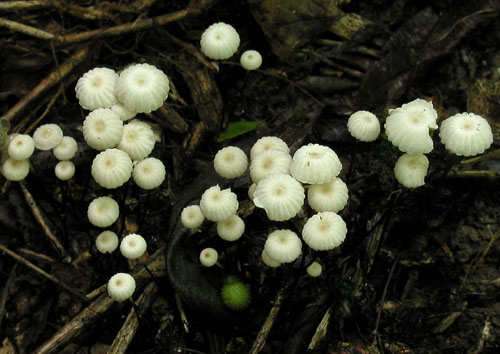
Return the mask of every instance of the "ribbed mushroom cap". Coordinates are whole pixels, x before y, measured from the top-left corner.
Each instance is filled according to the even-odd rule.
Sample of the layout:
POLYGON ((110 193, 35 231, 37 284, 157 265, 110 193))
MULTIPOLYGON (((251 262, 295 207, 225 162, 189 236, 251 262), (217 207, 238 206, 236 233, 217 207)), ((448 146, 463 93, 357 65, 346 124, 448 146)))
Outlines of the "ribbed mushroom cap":
POLYGON ((269 256, 269 255, 264 248, 261 254, 261 258, 264 264, 272 268, 275 268, 280 266, 281 264, 282 263, 276 260, 275 260, 269 256))
POLYGON ((45 124, 38 127, 33 134, 33 138, 35 143, 35 147, 40 150, 48 150, 52 149, 62 142, 63 136, 63 132, 61 128, 56 124, 45 124))
POLYGON ((200 253, 199 260, 200 258, 200 263, 205 267, 211 267, 217 263, 218 257, 218 252, 213 248, 204 248, 200 253))
POLYGON ((137 112, 127 109, 123 103, 119 101, 117 101, 111 108, 111 110, 119 116, 122 121, 127 121, 133 118, 137 115, 137 112))
POLYGON ((348 190, 347 186, 340 178, 336 177, 332 181, 322 184, 314 184, 310 186, 307 193, 308 203, 311 208, 317 212, 324 211, 328 211, 337 212, 343 209, 347 203, 348 199, 348 190))
POLYGON ((244 52, 243 52, 240 58, 240 63, 244 69, 249 70, 255 70, 259 68, 261 66, 262 62, 262 57, 260 53, 258 51, 254 50, 248 50, 244 52))
POLYGON ((287 263, 292 262, 300 256, 302 247, 302 243, 300 239, 297 234, 290 230, 286 229, 282 229, 280 230, 276 230, 269 234, 264 247, 265 252, 274 260, 283 263, 287 263))
POLYGON ((321 264, 315 261, 316 262, 311 263, 306 269, 307 272, 309 276, 314 277, 318 277, 320 276, 322 272, 322 268, 321 264))
POLYGON ((145 240, 141 235, 135 234, 129 234, 123 238, 120 244, 120 251, 123 256, 128 259, 137 259, 143 255, 147 248, 147 244, 145 240))
POLYGON ((278 137, 274 136, 266 136, 258 139, 254 144, 251 149, 250 153, 250 157, 252 160, 260 153, 266 150, 280 150, 288 154, 290 153, 289 147, 283 140, 278 137))
POLYGON ((221 177, 231 179, 236 178, 242 176, 246 172, 248 165, 248 160, 246 155, 243 150, 237 147, 233 146, 228 146, 218 151, 214 158, 214 169, 221 177))
POLYGON ((339 174, 342 168, 342 165, 336 153, 331 148, 317 144, 309 144, 301 147, 295 152, 290 170, 291 175, 299 182, 310 184, 322 184, 330 181, 339 174))
POLYGON ((491 128, 487 120, 480 116, 473 113, 459 113, 443 121, 441 125, 439 134, 441 141, 445 146, 448 151, 460 156, 473 156, 482 153, 491 146, 493 140, 493 136, 491 128))
POLYGON ((118 247, 119 241, 118 237, 116 233, 108 230, 102 232, 97 236, 96 241, 96 246, 97 250, 101 253, 110 253, 114 251, 118 247))
POLYGON ((103 150, 115 147, 120 142, 124 128, 123 127, 123 123, 117 114, 108 108, 100 108, 89 113, 85 119, 83 125, 83 135, 85 140, 89 146, 97 150, 103 150))
POLYGON ((133 166, 132 161, 127 153, 114 147, 113 149, 108 149, 98 154, 94 159, 92 164, 91 173, 97 183, 104 188, 115 188, 119 187, 129 180, 132 174, 133 166))
POLYGON ((100 108, 109 108, 116 102, 115 89, 118 76, 114 70, 102 67, 100 68, 94 68, 83 75, 78 81, 75 88, 77 98, 80 104, 83 108, 91 111, 100 108))
POLYGON ((1 169, 0 169, 2 174, 7 180, 12 181, 18 181, 22 180, 29 174, 30 168, 29 160, 15 160, 11 158, 7 158, 3 163, 1 169))
POLYGON ((346 224, 340 216, 333 212, 320 212, 308 219, 302 230, 302 237, 305 243, 312 249, 320 251, 329 250, 336 248, 344 241, 347 231, 346 224))
POLYGON ((403 152, 415 154, 418 153, 429 153, 433 148, 433 141, 429 134, 429 129, 436 129, 437 113, 433 107, 432 103, 421 99, 417 99, 409 103, 404 104, 400 107, 389 111, 390 114, 387 118, 384 127, 389 141, 403 152))
POLYGON ((68 160, 72 159, 75 155, 78 149, 78 144, 74 138, 69 136, 64 136, 60 144, 59 144, 53 149, 53 153, 55 157, 59 160, 68 160))
POLYGON ((259 182, 255 191, 253 201, 256 206, 265 210, 269 219, 275 221, 282 221, 290 219, 296 215, 300 210, 304 203, 305 196, 304 189, 301 184, 289 175, 283 174, 272 174, 259 182))
POLYGON ((236 30, 231 25, 221 22, 210 25, 203 33, 200 42, 202 52, 208 57, 215 60, 222 60, 227 59, 233 55, 237 50, 239 46, 240 38, 236 30))
POLYGON ((122 102, 128 110, 140 113, 149 113, 161 107, 167 98, 170 89, 168 77, 159 69, 152 65, 144 63, 132 65, 128 67, 120 73, 117 83, 116 90, 117 99, 122 102))
POLYGON ((133 178, 135 182, 140 188, 148 190, 153 189, 161 185, 165 179, 166 172, 165 167, 161 160, 154 158, 150 157, 145 159, 141 161, 136 164, 133 170, 133 178))
POLYGON ((422 154, 404 154, 399 157, 395 165, 394 170, 395 176, 399 183, 408 188, 416 188, 421 186, 425 184, 424 180, 428 170, 429 162, 428 158, 422 154))
POLYGON ((226 220, 236 213, 239 204, 238 203, 236 194, 232 192, 229 188, 223 190, 217 185, 211 187, 206 190, 201 197, 200 204, 200 208, 206 219, 216 222, 226 220))
POLYGON ((280 173, 285 174, 289 174, 291 163, 292 165, 292 160, 291 156, 287 153, 281 150, 273 150, 265 150, 255 156, 252 160, 250 166, 250 176, 253 182, 257 183, 262 180, 267 176, 271 174, 280 173))
POLYGON ((352 114, 349 118, 347 123, 347 127, 349 132, 352 136, 358 140, 365 142, 370 142, 375 141, 378 137, 380 133, 380 123, 377 117, 373 113, 366 111, 359 111, 352 114))
POLYGON ((217 222, 217 234, 223 239, 227 241, 235 241, 240 238, 243 234, 245 229, 245 225, 243 220, 237 215, 233 215, 226 220, 221 221, 217 222))
POLYGON ((184 227, 191 229, 195 229, 199 227, 203 222, 205 218, 199 206, 197 205, 191 205, 191 206, 184 207, 181 213, 181 223, 182 223, 184 227))
POLYGON ((10 158, 17 160, 26 160, 30 158, 33 153, 35 149, 35 143, 33 139, 30 135, 24 134, 18 134, 13 137, 8 146, 8 154, 10 158))
POLYGON ((111 225, 118 219, 119 213, 119 208, 118 204, 115 200, 111 198, 106 196, 102 196, 94 199, 89 205, 87 213, 90 222, 94 225, 98 227, 107 227, 111 225))
POLYGON ((73 162, 68 160, 62 160, 64 161, 60 161, 56 164, 54 172, 57 178, 64 181, 70 179, 74 176, 75 172, 75 166, 73 162))
POLYGON ((136 283, 134 278, 130 274, 124 273, 117 273, 109 279, 107 287, 108 293, 111 298, 116 301, 120 302, 124 301, 128 299, 132 296, 134 292, 136 287, 136 283))
POLYGON ((139 161, 150 155, 155 145, 155 136, 153 131, 149 124, 138 120, 134 120, 124 125, 123 133, 118 145, 117 148, 128 153, 131 159, 139 161))

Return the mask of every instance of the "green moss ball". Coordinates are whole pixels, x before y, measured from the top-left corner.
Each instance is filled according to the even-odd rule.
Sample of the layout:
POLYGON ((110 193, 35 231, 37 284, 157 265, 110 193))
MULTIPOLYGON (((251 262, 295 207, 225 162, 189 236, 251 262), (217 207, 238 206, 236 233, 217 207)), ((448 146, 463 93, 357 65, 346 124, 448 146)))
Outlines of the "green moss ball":
POLYGON ((230 309, 236 310, 240 310, 246 308, 250 302, 251 296, 248 286, 243 283, 238 279, 234 277, 228 277, 226 280, 221 293, 223 301, 230 309))

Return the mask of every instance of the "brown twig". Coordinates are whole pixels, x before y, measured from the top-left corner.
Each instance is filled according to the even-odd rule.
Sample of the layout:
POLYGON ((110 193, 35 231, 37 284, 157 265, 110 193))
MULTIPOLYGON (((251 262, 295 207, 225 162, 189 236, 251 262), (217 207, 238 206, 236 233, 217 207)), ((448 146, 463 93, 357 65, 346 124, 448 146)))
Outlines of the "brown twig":
POLYGON ((31 194, 27 188, 24 182, 20 182, 21 189, 24 197, 34 216, 37 221, 42 228, 45 234, 49 239, 62 258, 69 261, 71 257, 69 255, 65 249, 59 241, 55 235, 48 226, 44 219, 40 210, 36 202, 31 194))
POLYGON ((479 178, 496 179, 500 178, 500 172, 498 171, 482 170, 470 170, 466 171, 451 171, 446 174, 446 178, 479 178))
POLYGON ((35 257, 43 261, 51 263, 55 263, 56 261, 55 259, 46 255, 38 253, 28 249, 24 248, 19 248, 18 251, 30 256, 35 257))
POLYGON ((131 309, 126 319, 107 352, 109 354, 118 354, 125 353, 137 330, 139 323, 139 319, 146 311, 149 307, 153 299, 157 292, 158 287, 154 282, 150 282, 146 287, 143 292, 135 303, 136 306, 131 309), (139 314, 135 314, 137 310, 139 310, 139 314))
POLYGON ((60 349, 64 345, 76 336, 83 332, 85 328, 94 322, 104 313, 109 309, 114 302, 107 294, 103 294, 98 298, 79 314, 59 330, 55 335, 40 346, 35 352, 37 354, 44 354, 53 353, 60 349))
POLYGON ((88 302, 87 297, 77 291, 72 287, 64 283, 35 265, 29 261, 22 257, 17 254, 6 247, 0 243, 0 250, 4 252, 11 257, 27 266, 44 277, 58 285, 64 289, 77 297, 84 302, 88 302))
POLYGON ((27 1, 8 1, 0 2, 0 10, 15 10, 30 9, 34 9, 44 7, 48 6, 47 5, 47 1, 41 0, 31 0, 27 1))
POLYGON ((332 308, 330 307, 325 313, 316 330, 315 333, 312 338, 307 350, 314 350, 320 341, 324 338, 327 333, 328 326, 330 322, 332 308))
POLYGON ((12 31, 18 32, 34 37, 45 40, 52 40, 57 37, 51 33, 47 32, 31 26, 23 24, 3 18, 0 18, 0 26, 8 29, 12 31))
POLYGON ((49 89, 53 87, 74 70, 74 68, 80 64, 86 59, 90 52, 89 46, 78 50, 70 57, 65 60, 60 66, 53 71, 34 88, 27 94, 15 105, 2 116, 8 120, 12 120, 22 113, 26 109, 28 105, 41 96, 46 93, 49 89))
POLYGON ((264 345, 277 317, 283 301, 287 294, 289 284, 287 284, 281 288, 276 297, 273 306, 270 311, 266 319, 255 340, 249 353, 252 354, 257 354, 263 349, 264 345))

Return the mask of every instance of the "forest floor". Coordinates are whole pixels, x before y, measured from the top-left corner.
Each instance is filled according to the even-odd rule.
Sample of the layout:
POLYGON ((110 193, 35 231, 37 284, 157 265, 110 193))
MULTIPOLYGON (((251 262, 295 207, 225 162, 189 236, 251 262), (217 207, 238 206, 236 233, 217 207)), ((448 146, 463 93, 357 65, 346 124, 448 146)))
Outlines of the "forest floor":
POLYGON ((0 181, 0 353, 383 353, 500 353, 500 143, 500 1, 337 0, 189 1, 125 0, 114 2, 96 0, 0 1, 0 108, 13 133, 31 134, 40 124, 55 123, 80 143, 74 162, 77 174, 68 181, 58 181, 53 172, 57 161, 51 151, 34 151, 29 175, 21 182, 0 181), (340 213, 349 228, 344 243, 334 250, 317 252, 304 245, 300 259, 273 269, 262 264, 261 253, 268 233, 279 228, 289 228, 299 233, 313 211, 307 206, 290 222, 271 222, 248 198, 249 174, 230 182, 214 174, 212 160, 218 149, 230 145, 240 146, 248 155, 259 136, 279 136, 290 146, 291 154, 308 142, 327 145, 337 153, 343 165, 340 175, 349 188, 349 203, 340 213), (92 67, 109 67, 118 72, 131 63, 151 63, 169 75, 171 92, 160 110, 136 116, 152 125, 158 139, 152 154, 166 165, 166 181, 152 192, 139 189, 132 181, 119 188, 107 190, 97 185, 90 173, 95 151, 86 145, 81 126, 88 112, 79 106, 74 90, 77 80, 92 67), (441 121, 458 112, 473 112, 488 119, 496 141, 479 157, 457 157, 446 151, 436 130, 424 187, 406 189, 395 180, 393 168, 401 152, 382 135, 372 143, 357 142, 347 131, 346 122, 351 113, 366 109, 376 114, 383 125, 389 110, 420 97, 432 102, 441 121), (231 187, 240 202, 239 213, 247 223, 243 237, 231 243, 217 237, 214 224, 206 221, 198 231, 190 232, 180 226, 179 215, 184 206, 195 203, 205 189, 216 184, 231 187), (120 218, 111 228, 120 236, 138 232, 147 240, 147 252, 138 260, 127 260, 117 251, 107 255, 97 252, 94 239, 102 230, 89 223, 86 209, 94 198, 108 194, 120 203, 120 218), (228 60, 213 62, 200 52, 199 37, 210 24, 221 21, 233 25, 241 37, 238 52, 228 60), (236 311, 225 307, 219 294, 227 276, 237 276, 252 291, 249 307, 236 311), (138 284, 132 301, 113 302, 106 293, 107 280, 116 272, 131 272, 138 284), (264 59, 260 69, 246 72, 239 63, 239 55, 246 49, 257 49, 264 59), (201 268, 197 257, 205 246, 219 250, 219 263, 213 268, 201 268), (321 263, 323 271, 318 278, 309 277, 304 268, 313 261, 321 263))

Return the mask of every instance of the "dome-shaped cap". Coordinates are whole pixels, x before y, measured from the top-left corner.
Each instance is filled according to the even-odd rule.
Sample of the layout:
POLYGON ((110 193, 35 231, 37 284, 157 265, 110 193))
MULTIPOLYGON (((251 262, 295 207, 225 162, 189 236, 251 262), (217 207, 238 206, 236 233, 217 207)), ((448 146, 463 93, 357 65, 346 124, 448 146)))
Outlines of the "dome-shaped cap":
POLYGON ((118 247, 119 241, 118 237, 116 233, 108 230, 101 232, 97 237, 95 242, 97 250, 101 253, 110 253, 114 251, 118 247))
POLYGON ((211 267, 217 263, 218 257, 218 252, 213 248, 208 247, 202 250, 199 257, 201 265, 205 267, 211 267))
POLYGON ((35 149, 35 143, 33 139, 30 135, 24 134, 18 134, 13 137, 8 146, 8 154, 10 158, 17 160, 25 160, 30 158, 33 153, 35 149))
POLYGON ((295 152, 290 170, 291 175, 299 182, 310 184, 322 184, 330 181, 339 174, 342 168, 342 165, 336 153, 331 148, 317 144, 308 144, 300 148, 295 152))
POLYGON ((57 178, 64 181, 70 179, 74 176, 75 172, 75 166, 73 162, 69 160, 62 160, 64 161, 60 161, 56 164, 54 172, 57 178))
POLYGON ((276 230, 269 234, 264 247, 265 252, 273 259, 279 262, 283 263, 287 263, 292 262, 300 256, 302 247, 302 243, 300 239, 297 234, 290 230, 286 229, 282 229, 280 230, 276 230))
POLYGON ((68 160, 72 159, 75 155, 78 149, 78 144, 74 138, 69 136, 63 136, 62 142, 55 147, 54 146, 53 152, 54 156, 59 160, 68 160))
POLYGON ((395 165, 394 170, 395 176, 399 183, 408 188, 416 188, 421 186, 425 184, 424 180, 428 170, 429 162, 428 158, 422 154, 404 154, 399 157, 395 165))
POLYGON ((228 146, 218 151, 214 158, 214 169, 221 177, 230 179, 239 177, 243 175, 246 171, 248 166, 248 160, 246 155, 243 150, 237 147, 233 146, 228 146))
POLYGON ((195 229, 201 226, 205 218, 198 205, 192 205, 184 208, 181 213, 181 222, 184 227, 191 229, 195 229))
POLYGON ((89 113, 85 119, 83 125, 83 135, 85 140, 89 146, 97 150, 103 150, 115 147, 121 141, 123 130, 123 123, 117 114, 108 108, 100 108, 89 113))
POLYGON ((168 77, 159 69, 152 65, 144 63, 132 65, 128 67, 120 73, 116 87, 116 93, 117 97, 125 106, 128 110, 140 113, 149 113, 161 107, 167 98, 170 89, 168 77))
POLYGON ((15 160, 11 158, 7 158, 3 163, 1 169, 0 169, 2 174, 7 180, 12 181, 19 181, 24 179, 29 173, 30 169, 30 165, 29 160, 15 160))
POLYGON ((445 146, 448 151, 460 156, 473 156, 482 153, 491 146, 493 140, 493 136, 491 128, 487 120, 480 116, 473 113, 459 113, 443 121, 441 125, 439 134, 441 141, 445 146))
POLYGON ((83 108, 91 111, 100 108, 109 108, 116 102, 115 89, 118 76, 114 70, 102 67, 100 68, 95 68, 85 73, 78 81, 75 88, 77 98, 80 104, 83 108))
POLYGON ((266 150, 280 150, 288 154, 290 153, 289 147, 281 138, 274 136, 266 136, 258 139, 254 144, 251 149, 250 153, 250 157, 252 160, 260 153, 266 150))
POLYGON ((137 259, 143 255, 147 248, 147 244, 144 238, 140 235, 132 233, 128 235, 123 238, 120 244, 120 251, 123 256, 128 259, 137 259))
POLYGON ((243 220, 237 215, 233 215, 226 220, 221 221, 217 222, 217 234, 223 239, 227 241, 235 241, 240 238, 243 234, 245 229, 245 225, 243 220))
POLYGON ((165 167, 161 160, 154 158, 150 157, 141 161, 136 164, 133 170, 133 178, 135 182, 140 188, 148 190, 153 189, 161 185, 165 179, 166 172, 165 167))
POLYGON ((315 261, 316 262, 311 263, 306 269, 308 275, 312 277, 318 277, 320 276, 322 272, 322 268, 321 264, 315 261))
POLYGON ((132 161, 127 153, 114 147, 113 149, 108 149, 98 154, 94 159, 92 164, 91 173, 97 183, 104 188, 116 188, 121 186, 130 179, 132 173, 133 167, 132 161))
POLYGON ((349 118, 347 123, 347 127, 350 134, 356 139, 365 142, 370 142, 375 141, 378 137, 380 133, 380 123, 377 117, 373 113, 366 111, 359 111, 352 114, 349 118))
POLYGON ((302 230, 302 237, 305 243, 312 249, 320 251, 329 250, 336 248, 344 241, 347 231, 346 224, 340 216, 333 212, 320 212, 308 219, 302 230))
POLYGON ((310 186, 307 193, 308 203, 311 208, 317 212, 324 211, 328 211, 337 212, 343 209, 347 203, 348 199, 348 190, 347 186, 340 178, 336 177, 332 181, 322 184, 314 184, 310 186))
POLYGON ((87 214, 90 222, 94 225, 98 227, 107 227, 111 225, 118 219, 119 215, 119 208, 118 204, 115 200, 111 198, 106 196, 102 196, 94 199, 89 205, 87 214))
POLYGON ((127 152, 131 159, 139 161, 150 155, 154 148, 155 144, 155 135, 150 125, 144 122, 138 120, 134 120, 124 125, 123 133, 117 147, 121 150, 127 152))
POLYGON ((267 215, 270 220, 279 221, 289 220, 299 212, 304 203, 305 196, 304 189, 301 184, 289 175, 283 174, 272 174, 259 182, 255 191, 253 201, 256 206, 265 210, 267 215))
POLYGON ((262 62, 262 57, 260 53, 258 51, 254 50, 248 50, 244 52, 243 52, 240 58, 240 63, 244 69, 249 70, 255 70, 259 68, 261 66, 262 62))
POLYGON ((35 143, 35 147, 40 150, 48 150, 52 149, 62 142, 63 136, 63 132, 61 128, 56 124, 45 124, 38 127, 33 134, 33 138, 35 143))
POLYGON ((240 38, 236 30, 231 25, 221 22, 210 25, 203 33, 200 42, 202 52, 208 57, 215 60, 222 60, 227 59, 233 55, 237 51, 240 42, 240 38))
POLYGON ((291 163, 292 165, 292 159, 289 153, 279 150, 271 149, 273 150, 265 150, 255 156, 252 160, 250 166, 250 175, 251 179, 255 184, 262 180, 267 176, 271 174, 280 173, 285 174, 289 174, 291 163))
POLYGON ((114 300, 119 302, 124 301, 128 299, 132 296, 134 292, 136 287, 136 283, 134 278, 130 274, 124 273, 117 273, 109 279, 107 287, 108 293, 110 297, 114 300))
POLYGON ((223 190, 217 185, 211 187, 206 190, 201 197, 200 204, 200 208, 206 219, 216 222, 226 220, 236 213, 239 204, 238 203, 236 194, 232 192, 229 188, 223 190))

